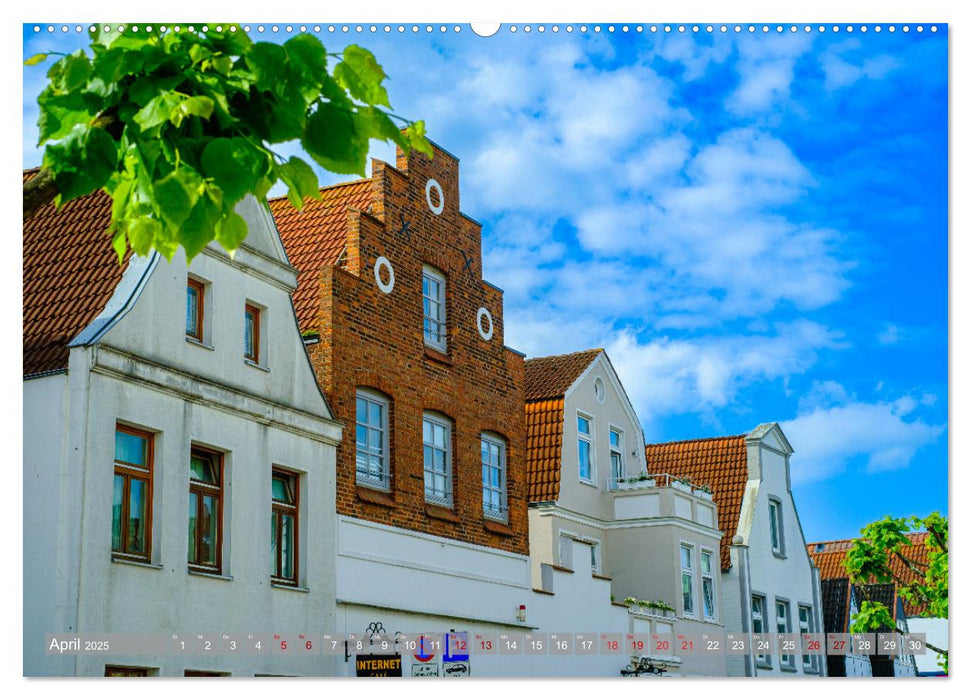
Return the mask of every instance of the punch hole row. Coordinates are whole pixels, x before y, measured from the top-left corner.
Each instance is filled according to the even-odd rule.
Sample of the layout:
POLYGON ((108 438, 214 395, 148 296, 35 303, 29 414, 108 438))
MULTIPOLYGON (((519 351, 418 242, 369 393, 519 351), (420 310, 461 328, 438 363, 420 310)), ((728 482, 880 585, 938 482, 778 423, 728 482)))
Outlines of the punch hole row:
MULTIPOLYGON (((505 28, 510 34, 535 32, 598 33, 660 32, 667 33, 762 33, 831 32, 897 32, 898 25, 751 25, 576 25, 512 25, 505 28)), ((461 25, 403 25, 243 25, 242 30, 248 33, 347 33, 435 33, 462 32, 461 25)), ((85 25, 34 25, 33 32, 83 33, 85 25)), ((105 25, 100 27, 103 32, 152 32, 153 28, 150 24, 142 28, 136 25, 105 25)), ((161 25, 155 28, 161 32, 196 31, 195 26, 161 25)), ((899 25, 900 32, 909 33, 912 29, 920 34, 925 31, 924 25, 899 25)), ((88 25, 87 30, 94 33, 100 25, 88 25)), ((926 27, 932 34, 938 31, 937 25, 926 27)), ((216 31, 223 31, 222 25, 212 25, 216 31)), ((204 32, 210 30, 207 24, 199 29, 204 32)), ((230 31, 236 31, 236 25, 229 25, 230 31)))

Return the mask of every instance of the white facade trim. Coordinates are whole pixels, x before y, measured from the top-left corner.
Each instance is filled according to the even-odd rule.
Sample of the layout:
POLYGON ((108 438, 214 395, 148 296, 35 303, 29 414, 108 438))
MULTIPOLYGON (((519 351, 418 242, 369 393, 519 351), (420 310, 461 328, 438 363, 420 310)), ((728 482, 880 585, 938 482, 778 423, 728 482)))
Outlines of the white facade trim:
POLYGON ((175 396, 183 400, 219 409, 233 415, 246 414, 252 419, 328 444, 337 445, 341 438, 341 429, 335 423, 291 407, 287 407, 245 391, 175 369, 101 343, 92 349, 91 372, 115 377, 125 381, 144 385, 156 391, 175 396))
POLYGON ((722 531, 714 528, 709 528, 690 521, 675 517, 642 518, 626 520, 622 522, 603 520, 568 510, 558 505, 539 504, 533 506, 537 510, 539 517, 556 517, 590 527, 607 530, 619 530, 649 526, 656 526, 675 525, 691 532, 721 539, 722 531))

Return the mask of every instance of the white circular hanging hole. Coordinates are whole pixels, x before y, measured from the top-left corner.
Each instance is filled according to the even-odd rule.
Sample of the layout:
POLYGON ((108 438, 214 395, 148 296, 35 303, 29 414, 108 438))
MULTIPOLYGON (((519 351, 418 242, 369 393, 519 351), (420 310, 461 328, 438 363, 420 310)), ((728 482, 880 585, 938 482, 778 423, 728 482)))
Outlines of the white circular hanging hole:
POLYGON ((440 184, 434 179, 429 179, 425 188, 426 201, 429 208, 435 215, 441 215, 444 209, 444 195, 440 184), (437 190, 437 205, 432 202, 432 190, 437 190))
POLYGON ((393 268, 389 260, 382 256, 377 258, 374 267, 374 275, 376 284, 381 291, 386 294, 390 294, 394 287, 395 279, 393 268), (382 269, 387 269, 387 283, 382 278, 382 269))
POLYGON ((482 338, 487 341, 492 339, 494 331, 494 326, 492 317, 489 311, 483 307, 479 307, 477 314, 477 328, 482 338))

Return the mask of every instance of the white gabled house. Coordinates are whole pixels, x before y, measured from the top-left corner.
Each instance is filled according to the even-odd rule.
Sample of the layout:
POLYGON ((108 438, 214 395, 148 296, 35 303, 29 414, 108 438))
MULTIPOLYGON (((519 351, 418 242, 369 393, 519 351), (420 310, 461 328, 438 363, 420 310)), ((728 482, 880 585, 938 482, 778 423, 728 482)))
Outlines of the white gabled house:
POLYGON ((591 568, 595 577, 607 578, 615 603, 631 598, 666 607, 632 604, 626 633, 669 635, 673 648, 666 655, 650 649, 641 655, 645 662, 664 665, 671 675, 726 676, 725 655, 699 653, 687 646, 682 654, 677 644, 701 643, 705 634, 721 639, 726 629, 718 571, 719 531, 716 506, 701 484, 675 480, 668 474, 652 471, 645 457, 641 424, 605 351, 597 349, 564 355, 531 359, 526 362, 527 465, 529 480, 531 558, 535 584, 543 586, 553 566, 578 572, 591 568))
POLYGON ((181 634, 315 633, 335 628, 335 455, 341 432, 317 386, 299 334, 290 298, 297 282, 268 211, 254 200, 244 200, 238 209, 250 226, 249 236, 233 257, 212 243, 187 266, 181 250, 169 263, 157 256, 128 256, 120 267, 106 232, 111 201, 101 192, 68 203, 58 212, 50 205, 24 223, 24 629, 24 674, 28 676, 183 675, 334 675, 335 657, 225 654, 147 655, 116 647, 101 655, 46 654, 46 634, 108 633, 181 634))
MULTIPOLYGON (((794 451, 777 423, 764 423, 745 435, 646 445, 648 473, 668 473, 710 486, 718 511, 719 528, 724 532, 720 548, 722 606, 725 629, 729 632, 779 634, 817 633, 822 632, 820 574, 809 557, 791 489, 789 458, 794 451)), ((788 654, 773 644, 771 653, 728 655, 728 674, 734 676, 814 676, 827 674, 824 656, 788 654)))

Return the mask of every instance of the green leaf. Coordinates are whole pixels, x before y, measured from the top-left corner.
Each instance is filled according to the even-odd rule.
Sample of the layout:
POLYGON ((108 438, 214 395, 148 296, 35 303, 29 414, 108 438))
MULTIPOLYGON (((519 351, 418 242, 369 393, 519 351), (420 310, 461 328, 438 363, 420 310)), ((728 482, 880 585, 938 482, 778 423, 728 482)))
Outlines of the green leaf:
POLYGON ((386 76, 383 69, 372 54, 367 50, 355 45, 350 45, 345 48, 342 57, 342 62, 336 65, 333 72, 335 80, 356 99, 369 104, 390 107, 386 90, 381 84, 386 76))
POLYGON ((46 90, 38 99, 40 108, 38 120, 39 137, 38 146, 50 140, 55 140, 65 137, 76 125, 88 125, 96 115, 79 92, 57 95, 46 90))
POLYGON ((184 116, 192 115, 197 116, 208 120, 214 109, 214 102, 211 98, 204 96, 194 96, 186 99, 180 104, 179 109, 184 116))
POLYGON ((243 241, 247 235, 248 231, 247 223, 240 215, 233 211, 225 215, 219 221, 216 226, 215 239, 228 251, 235 251, 243 241))
POLYGON ((252 188, 254 184, 267 171, 267 161, 265 155, 243 138, 219 138, 212 141, 204 150, 201 157, 201 166, 203 175, 211 179, 221 189, 226 200, 231 203, 237 202, 252 188))
POLYGON ((39 53, 30 57, 24 61, 24 65, 31 66, 36 65, 42 62, 48 58, 48 54, 44 53, 39 53))
POLYGON ((290 67, 303 78, 307 88, 311 91, 310 97, 315 97, 318 92, 323 75, 326 75, 327 63, 326 52, 323 45, 315 36, 308 34, 301 34, 284 43, 284 47, 290 67))
POLYGON ((179 227, 188 219, 199 197, 199 183, 197 174, 194 179, 186 167, 171 173, 154 184, 153 190, 156 207, 164 222, 169 227, 175 229, 179 227))
POLYGON ((365 175, 365 167, 368 150, 368 137, 360 131, 355 123, 355 115, 325 103, 318 106, 317 110, 308 118, 302 141, 303 146, 311 157, 323 167, 335 173, 365 175))
POLYGON ((185 99, 184 96, 171 92, 166 92, 153 98, 141 109, 134 116, 134 120, 144 131, 172 120, 173 115, 185 99))
POLYGON ((280 176, 289 187, 288 196, 294 207, 298 209, 302 207, 304 199, 308 197, 319 199, 321 197, 318 178, 311 167, 303 160, 295 156, 290 158, 288 162, 277 166, 280 176))
POLYGON ((109 134, 102 129, 85 125, 76 125, 68 136, 59 143, 49 145, 45 152, 44 164, 52 170, 59 194, 55 201, 58 206, 77 197, 85 195, 104 185, 117 166, 118 156, 116 144, 109 134))
POLYGON ((434 150, 431 144, 425 136, 426 132, 424 120, 418 120, 409 125, 404 132, 411 148, 425 154, 431 158, 434 154, 434 150))
POLYGON ((281 46, 266 42, 259 42, 252 45, 246 52, 247 64, 255 76, 257 87, 261 90, 276 91, 286 80, 286 50, 281 46))
POLYGON ((133 251, 140 255, 147 256, 152 249, 157 236, 161 233, 162 227, 160 223, 153 218, 146 216, 142 216, 130 222, 127 230, 127 234, 133 251))
POLYGON ((58 87, 60 91, 67 93, 77 90, 85 86, 91 73, 91 64, 89 58, 84 54, 83 50, 79 50, 61 60, 62 68, 58 87))

